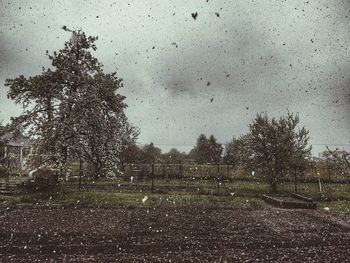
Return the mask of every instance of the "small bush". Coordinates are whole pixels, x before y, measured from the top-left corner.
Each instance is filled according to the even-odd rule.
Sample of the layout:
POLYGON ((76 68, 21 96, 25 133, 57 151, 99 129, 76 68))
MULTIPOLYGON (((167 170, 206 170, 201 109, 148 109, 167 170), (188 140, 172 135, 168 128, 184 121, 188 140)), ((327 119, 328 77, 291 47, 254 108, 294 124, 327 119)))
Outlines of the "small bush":
POLYGON ((58 173, 54 170, 48 167, 41 167, 43 168, 38 168, 38 170, 33 173, 34 185, 35 189, 38 190, 50 190, 58 186, 58 173))
POLYGON ((4 177, 8 176, 8 168, 5 166, 0 164, 0 177, 4 177))

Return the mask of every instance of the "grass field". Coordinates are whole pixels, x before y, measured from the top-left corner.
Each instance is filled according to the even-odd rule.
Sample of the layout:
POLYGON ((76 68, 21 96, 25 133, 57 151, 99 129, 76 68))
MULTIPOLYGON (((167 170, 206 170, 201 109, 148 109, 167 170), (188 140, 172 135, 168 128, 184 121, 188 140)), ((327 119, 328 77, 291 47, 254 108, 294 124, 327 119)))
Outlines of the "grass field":
MULTIPOLYGON (((267 182, 254 180, 237 180, 222 182, 218 187, 218 181, 213 179, 209 180, 200 180, 195 178, 173 179, 166 179, 156 178, 154 181, 154 189, 167 189, 171 192, 189 189, 195 193, 218 194, 216 193, 246 197, 259 197, 263 194, 270 192, 271 188, 267 182)), ((316 200, 330 201, 343 200, 350 200, 350 184, 332 183, 304 182, 297 182, 297 192, 308 196, 316 200)), ((125 189, 132 188, 136 191, 148 191, 152 183, 151 180, 137 181, 133 181, 133 183, 120 177, 113 179, 103 179, 96 181, 88 181, 82 183, 82 187, 89 186, 119 186, 120 190, 125 189)), ((279 184, 277 188, 279 193, 290 193, 295 192, 295 187, 294 182, 284 182, 279 184)), ((77 180, 66 182, 66 185, 77 186, 77 180)))
MULTIPOLYGON (((259 202, 260 198, 263 194, 269 193, 271 189, 269 183, 252 180, 238 180, 223 182, 219 184, 217 180, 200 180, 195 178, 177 179, 164 179, 158 178, 154 179, 153 186, 154 192, 151 192, 151 180, 135 181, 131 182, 122 177, 118 177, 111 179, 101 179, 96 181, 90 180, 83 180, 79 192, 77 178, 73 178, 68 181, 63 181, 59 189, 48 193, 24 193, 14 196, 0 196, 0 200, 3 206, 10 206, 20 204, 28 205, 51 206, 76 207, 147 207, 156 206, 160 204, 178 205, 195 204, 201 203, 206 204, 227 204, 253 202, 259 202)), ((342 213, 349 214, 350 204, 350 184, 326 183, 320 185, 317 183, 302 182, 297 185, 298 192, 309 197, 318 202, 321 209, 326 207, 333 211, 338 211, 342 213)), ((286 182, 277 186, 279 194, 288 194, 295 191, 293 182, 286 182)), ((24 178, 17 177, 10 180, 24 180, 24 178)))

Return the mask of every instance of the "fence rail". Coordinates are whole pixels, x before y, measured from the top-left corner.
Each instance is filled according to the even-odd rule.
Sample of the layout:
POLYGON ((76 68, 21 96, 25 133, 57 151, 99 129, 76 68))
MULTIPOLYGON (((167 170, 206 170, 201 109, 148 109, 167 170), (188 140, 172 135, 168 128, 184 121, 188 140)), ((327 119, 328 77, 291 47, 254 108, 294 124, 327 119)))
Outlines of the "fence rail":
MULTIPOLYGON (((249 170, 239 167, 235 167, 231 165, 222 164, 216 165, 212 164, 208 165, 186 164, 154 163, 152 172, 152 164, 138 163, 132 163, 125 165, 124 170, 121 174, 125 176, 146 177, 151 175, 157 178, 184 178, 188 177, 202 179, 207 179, 220 177, 224 177, 228 180, 235 180, 239 179, 264 181, 268 176, 259 171, 249 170)), ((340 169, 332 167, 311 167, 304 172, 297 171, 292 169, 283 171, 282 181, 293 182, 297 179, 297 181, 310 182, 318 183, 319 180, 324 183, 346 183, 347 181, 340 169)), ((79 164, 72 164, 70 175, 74 176, 79 176, 79 164)), ((87 165, 83 165, 83 174, 92 176, 90 171, 87 165)))

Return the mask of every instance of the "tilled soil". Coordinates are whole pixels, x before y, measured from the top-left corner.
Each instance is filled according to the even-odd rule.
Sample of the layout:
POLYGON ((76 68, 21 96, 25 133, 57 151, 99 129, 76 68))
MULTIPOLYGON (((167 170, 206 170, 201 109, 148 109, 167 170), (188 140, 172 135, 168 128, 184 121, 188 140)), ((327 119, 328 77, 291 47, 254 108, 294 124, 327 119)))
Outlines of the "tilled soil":
POLYGON ((166 206, 151 208, 82 209, 28 209, 0 210, 0 254, 1 262, 350 262, 350 222, 332 214, 315 210, 286 210, 274 208, 267 205, 224 206, 218 207, 194 205, 181 207, 166 206))

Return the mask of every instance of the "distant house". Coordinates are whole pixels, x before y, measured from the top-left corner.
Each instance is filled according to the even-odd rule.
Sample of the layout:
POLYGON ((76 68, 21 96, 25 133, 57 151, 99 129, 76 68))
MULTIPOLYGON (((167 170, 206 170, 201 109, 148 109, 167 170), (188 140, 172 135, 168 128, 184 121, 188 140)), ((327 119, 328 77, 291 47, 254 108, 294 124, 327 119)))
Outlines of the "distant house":
POLYGON ((2 151, 4 155, 4 159, 6 160, 6 165, 9 166, 10 170, 17 168, 21 169, 24 163, 25 158, 29 155, 31 147, 31 142, 28 136, 24 136, 22 133, 14 132, 9 132, 4 134, 1 138, 2 141, 4 141, 4 145, 2 151))
POLYGON ((313 156, 312 156, 310 160, 316 163, 321 163, 325 160, 324 159, 319 157, 313 156))

